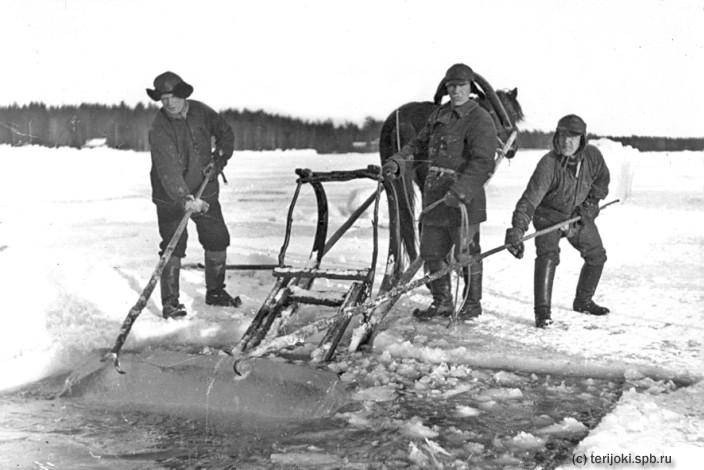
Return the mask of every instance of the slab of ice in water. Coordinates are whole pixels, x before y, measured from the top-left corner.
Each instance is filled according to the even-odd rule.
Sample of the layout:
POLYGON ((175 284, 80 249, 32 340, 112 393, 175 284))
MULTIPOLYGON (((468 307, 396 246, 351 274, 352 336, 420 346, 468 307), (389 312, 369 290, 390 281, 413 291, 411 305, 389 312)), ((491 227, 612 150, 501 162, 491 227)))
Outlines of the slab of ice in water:
POLYGON ((233 359, 226 356, 194 355, 161 351, 143 355, 127 354, 121 355, 121 365, 127 374, 118 374, 109 362, 74 376, 74 381, 64 396, 78 398, 85 403, 108 407, 119 407, 176 413, 219 416, 248 414, 274 418, 317 418, 330 415, 348 401, 349 397, 337 375, 330 371, 292 364, 277 360, 255 359, 247 362, 248 373, 243 377, 237 377, 232 370, 233 359))

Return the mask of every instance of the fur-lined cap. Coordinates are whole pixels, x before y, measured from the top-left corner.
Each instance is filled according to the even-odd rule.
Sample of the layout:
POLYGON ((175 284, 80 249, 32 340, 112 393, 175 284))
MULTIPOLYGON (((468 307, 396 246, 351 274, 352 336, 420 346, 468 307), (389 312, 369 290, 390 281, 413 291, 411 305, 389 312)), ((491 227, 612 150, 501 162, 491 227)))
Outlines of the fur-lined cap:
POLYGON ((586 137, 587 133, 587 129, 586 124, 582 118, 574 114, 570 114, 563 117, 558 121, 557 126, 556 132, 574 136, 581 136, 586 137))

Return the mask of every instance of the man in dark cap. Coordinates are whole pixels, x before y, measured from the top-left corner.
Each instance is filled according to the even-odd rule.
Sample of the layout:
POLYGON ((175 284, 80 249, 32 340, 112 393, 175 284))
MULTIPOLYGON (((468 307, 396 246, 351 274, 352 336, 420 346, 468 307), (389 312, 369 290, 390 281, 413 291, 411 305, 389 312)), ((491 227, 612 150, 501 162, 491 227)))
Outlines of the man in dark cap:
POLYGON ((523 257, 524 247, 521 239, 528 228, 531 218, 536 229, 540 230, 577 215, 582 219, 576 224, 535 238, 536 254, 534 280, 534 310, 536 327, 544 328, 552 324, 551 311, 552 287, 556 268, 559 263, 559 240, 564 236, 580 253, 584 261, 579 279, 573 304, 574 311, 595 315, 605 315, 610 311, 592 301, 607 257, 595 220, 599 212, 598 201, 606 197, 610 180, 609 171, 601 153, 595 146, 587 144, 586 124, 578 115, 570 114, 560 119, 553 137, 553 148, 541 158, 522 196, 517 203, 512 219, 512 227, 507 229, 505 242, 510 245, 509 250, 517 259, 523 257))
MULTIPOLYGON (((202 183, 207 166, 213 161, 218 174, 224 167, 234 150, 234 135, 230 126, 217 112, 199 101, 186 99, 193 93, 193 87, 181 79, 177 74, 167 71, 154 79, 154 88, 145 90, 152 100, 161 102, 162 107, 153 120, 149 136, 152 163, 151 173, 152 199, 156 205, 159 230, 161 236, 160 253, 165 249, 187 210, 193 210, 192 220, 195 222, 199 241, 204 249, 206 291, 205 302, 209 305, 238 307, 241 303, 239 297, 232 297, 225 289, 226 259, 226 249, 231 241, 218 199, 219 187, 217 177, 212 178, 207 184, 201 198, 196 199, 193 195, 202 183)), ((160 282, 164 318, 178 318, 186 315, 185 306, 179 302, 179 281, 181 260, 185 255, 188 232, 184 230, 172 256, 164 267, 160 282)))
MULTIPOLYGON (((454 244, 456 259, 480 253, 479 238, 479 224, 486 220, 486 209, 484 185, 494 170, 494 157, 496 149, 497 133, 489 113, 478 105, 470 96, 474 73, 470 67, 464 64, 455 64, 448 69, 442 81, 451 100, 433 112, 418 135, 385 163, 384 172, 387 177, 397 177, 405 164, 411 164, 410 157, 427 147, 429 161, 414 163, 428 165, 428 173, 424 183, 423 207, 442 201, 426 212, 421 220, 420 253, 428 273, 436 273, 446 268, 454 244), (468 216, 467 225, 462 230, 461 207, 466 208, 468 216)), ((433 301, 429 308, 415 311, 414 316, 421 321, 438 316, 451 316, 454 312, 454 305, 451 289, 450 274, 429 283, 433 301)), ((466 288, 467 299, 457 316, 464 320, 481 315, 482 269, 481 262, 471 262, 470 267, 470 282, 466 288)))

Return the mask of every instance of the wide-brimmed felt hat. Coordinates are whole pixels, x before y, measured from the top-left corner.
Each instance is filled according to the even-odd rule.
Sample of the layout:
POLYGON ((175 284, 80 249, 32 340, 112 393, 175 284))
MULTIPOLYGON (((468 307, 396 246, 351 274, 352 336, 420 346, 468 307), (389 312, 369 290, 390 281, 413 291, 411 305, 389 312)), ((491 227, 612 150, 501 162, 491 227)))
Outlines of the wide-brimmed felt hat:
POLYGON ((162 95, 170 93, 177 97, 185 99, 191 95, 193 91, 193 87, 187 83, 178 75, 170 71, 167 71, 157 76, 154 80, 154 89, 147 88, 146 91, 150 98, 155 101, 159 101, 162 95))

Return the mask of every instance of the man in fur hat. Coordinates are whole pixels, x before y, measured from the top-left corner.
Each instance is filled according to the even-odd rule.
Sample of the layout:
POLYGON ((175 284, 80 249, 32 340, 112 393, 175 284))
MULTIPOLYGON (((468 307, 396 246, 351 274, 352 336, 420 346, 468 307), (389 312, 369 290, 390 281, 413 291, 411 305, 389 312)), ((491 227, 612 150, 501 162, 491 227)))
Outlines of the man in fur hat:
POLYGON ((609 171, 601 153, 596 147, 587 143, 586 123, 577 115, 571 114, 559 119, 553 139, 553 147, 539 162, 513 212, 512 225, 506 232, 505 243, 510 245, 509 250, 517 259, 523 257, 524 245, 521 240, 531 220, 538 231, 577 215, 582 217, 577 224, 535 238, 536 254, 534 278, 534 310, 536 327, 544 328, 552 324, 551 311, 552 288, 556 268, 559 263, 559 240, 564 236, 574 248, 578 250, 584 261, 578 282, 573 305, 573 311, 594 315, 606 315, 610 310, 598 305, 592 299, 598 285, 606 259, 606 253, 595 220, 599 212, 598 201, 606 197, 610 180, 609 171))
MULTIPOLYGON (((200 101, 186 99, 193 93, 193 88, 174 72, 166 71, 154 79, 154 88, 145 90, 153 101, 160 101, 162 106, 153 121, 149 136, 152 164, 151 174, 152 200, 156 204, 158 225, 161 238, 160 255, 165 249, 187 210, 193 210, 192 220, 195 222, 199 241, 204 249, 206 293, 205 302, 209 305, 238 307, 241 303, 239 297, 233 297, 225 290, 226 250, 230 243, 230 236, 218 201, 219 187, 217 177, 212 178, 207 184, 201 198, 196 199, 193 195, 203 180, 206 168, 213 161, 216 167, 216 176, 224 167, 234 150, 234 137, 232 129, 222 116, 200 101)), ((187 231, 184 230, 172 256, 164 267, 160 281, 163 318, 178 318, 186 315, 186 309, 179 301, 179 280, 181 263, 187 244, 187 231)))

